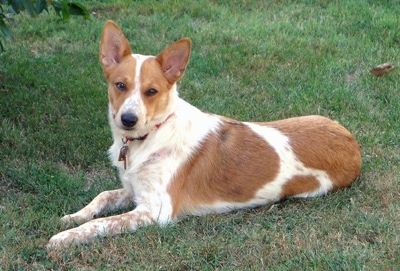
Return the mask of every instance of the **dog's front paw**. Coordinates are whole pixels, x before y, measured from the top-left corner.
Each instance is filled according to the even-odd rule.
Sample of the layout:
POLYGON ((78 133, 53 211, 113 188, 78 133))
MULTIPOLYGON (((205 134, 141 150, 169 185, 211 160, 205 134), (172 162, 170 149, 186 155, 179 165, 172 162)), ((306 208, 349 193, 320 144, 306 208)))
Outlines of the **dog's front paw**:
POLYGON ((64 231, 53 236, 51 238, 46 246, 47 250, 61 249, 70 246, 75 243, 79 243, 79 233, 74 231, 73 229, 71 230, 64 231))

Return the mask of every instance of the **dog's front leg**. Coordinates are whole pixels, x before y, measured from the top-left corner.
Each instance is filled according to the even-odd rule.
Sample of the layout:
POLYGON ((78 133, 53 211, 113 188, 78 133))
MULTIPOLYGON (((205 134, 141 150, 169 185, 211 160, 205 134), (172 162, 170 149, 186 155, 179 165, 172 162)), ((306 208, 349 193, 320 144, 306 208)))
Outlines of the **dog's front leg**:
POLYGON ((98 237, 110 236, 125 232, 131 232, 136 231, 139 226, 155 223, 164 224, 170 222, 170 219, 165 220, 160 220, 160 217, 152 212, 144 206, 139 206, 133 210, 124 214, 96 219, 87 222, 78 227, 61 232, 53 236, 49 241, 47 245, 48 249, 67 247, 74 244, 86 243, 98 237))
POLYGON ((101 193, 97 196, 85 207, 79 211, 73 214, 66 215, 61 218, 61 222, 67 225, 71 225, 74 223, 78 224, 82 224, 93 219, 94 219, 106 211, 113 211, 118 209, 127 207, 131 203, 133 199, 133 194, 131 190, 126 189, 121 189, 113 190, 109 191, 105 191, 101 193))

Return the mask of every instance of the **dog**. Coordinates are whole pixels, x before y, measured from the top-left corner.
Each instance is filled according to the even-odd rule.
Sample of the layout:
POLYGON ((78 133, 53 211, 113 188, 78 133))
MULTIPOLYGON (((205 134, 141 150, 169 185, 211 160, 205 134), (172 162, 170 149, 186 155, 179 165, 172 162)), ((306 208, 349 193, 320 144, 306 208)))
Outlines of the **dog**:
POLYGON ((108 83, 109 121, 114 141, 109 150, 109 156, 113 165, 118 168, 123 188, 115 190, 102 192, 80 211, 63 217, 62 222, 71 225, 76 224, 80 226, 55 234, 49 241, 47 248, 54 248, 89 242, 97 237, 111 236, 124 232, 134 232, 141 226, 152 224, 164 225, 178 221, 186 216, 228 212, 233 210, 270 204, 291 197, 314 197, 349 186, 360 174, 362 162, 359 145, 352 134, 337 122, 321 116, 304 116, 269 122, 243 122, 201 111, 179 97, 176 84, 184 74, 191 51, 191 42, 189 38, 183 38, 173 43, 156 56, 148 56, 132 53, 129 43, 120 28, 113 21, 107 21, 104 26, 100 46, 100 62, 108 83), (100 217, 103 213, 129 207, 133 202, 136 207, 132 211, 108 217, 100 217))

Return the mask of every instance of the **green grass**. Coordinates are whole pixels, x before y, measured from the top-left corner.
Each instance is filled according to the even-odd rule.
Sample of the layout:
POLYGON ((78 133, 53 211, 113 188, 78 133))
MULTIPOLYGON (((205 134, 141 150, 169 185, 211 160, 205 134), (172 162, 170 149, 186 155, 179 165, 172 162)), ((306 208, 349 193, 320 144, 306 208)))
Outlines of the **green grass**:
POLYGON ((400 3, 396 1, 210 1, 200 0, 189 4, 182 1, 104 1, 81 1, 92 11, 92 21, 76 18, 63 23, 53 14, 41 14, 37 19, 19 15, 11 25, 16 40, 6 43, 6 51, 0 57, 0 270, 240 270, 396 270, 400 264, 400 127, 399 123, 400 111, 400 3), (193 52, 187 72, 180 84, 181 96, 201 109, 243 120, 272 120, 301 115, 318 114, 336 119, 353 132, 362 146, 363 164, 362 176, 352 187, 324 197, 307 200, 289 200, 273 206, 225 214, 189 218, 179 224, 161 228, 153 226, 141 229, 135 233, 106 238, 61 252, 48 252, 44 249, 49 237, 63 229, 58 220, 63 214, 77 211, 101 191, 121 186, 116 173, 107 160, 107 150, 112 141, 107 121, 107 102, 106 85, 98 60, 98 46, 103 24, 106 19, 113 19, 123 28, 136 53, 155 54, 176 39, 187 36, 193 40, 193 52), (392 73, 380 78, 373 77, 368 71, 375 66, 388 61, 398 67, 392 73))

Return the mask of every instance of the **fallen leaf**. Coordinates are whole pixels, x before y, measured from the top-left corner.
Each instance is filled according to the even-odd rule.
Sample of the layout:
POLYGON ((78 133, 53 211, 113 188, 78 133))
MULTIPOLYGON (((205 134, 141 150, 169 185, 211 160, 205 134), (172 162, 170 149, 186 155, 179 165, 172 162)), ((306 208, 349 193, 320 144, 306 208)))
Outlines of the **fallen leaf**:
POLYGON ((394 70, 395 67, 390 63, 384 63, 370 70, 370 72, 374 75, 378 77, 382 76, 394 70))

